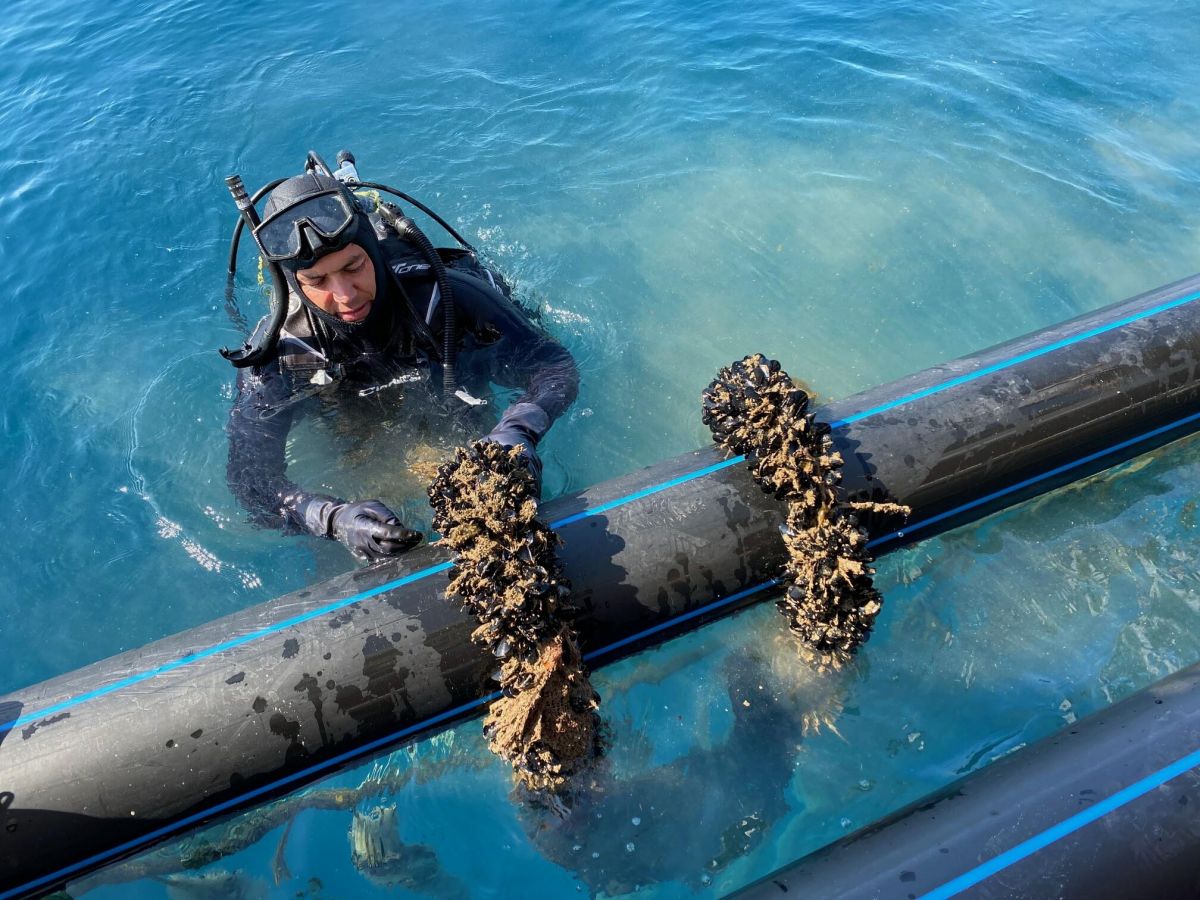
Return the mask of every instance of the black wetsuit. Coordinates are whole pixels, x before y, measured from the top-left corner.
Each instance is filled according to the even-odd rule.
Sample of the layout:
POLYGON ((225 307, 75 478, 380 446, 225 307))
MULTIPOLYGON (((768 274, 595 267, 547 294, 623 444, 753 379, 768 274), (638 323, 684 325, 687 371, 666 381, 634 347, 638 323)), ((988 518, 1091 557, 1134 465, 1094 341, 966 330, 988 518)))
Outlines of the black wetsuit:
MULTIPOLYGON (((432 270, 411 244, 392 236, 380 241, 379 248, 391 275, 380 279, 386 290, 375 299, 370 328, 339 331, 320 322, 294 294, 275 357, 267 365, 239 371, 236 402, 230 414, 228 479, 232 492, 258 523, 329 536, 329 512, 339 499, 306 491, 286 478, 285 439, 296 417, 318 404, 376 395, 385 399, 388 388, 402 385, 406 403, 440 404, 444 318, 432 270)), ((500 420, 515 423, 536 442, 573 401, 578 389, 578 372, 568 351, 538 328, 511 302, 507 285, 468 254, 449 251, 447 272, 453 291, 458 330, 457 384, 476 397, 487 396, 490 383, 524 390, 500 420)), ((448 402, 455 414, 470 417, 486 411, 454 399, 448 402)))

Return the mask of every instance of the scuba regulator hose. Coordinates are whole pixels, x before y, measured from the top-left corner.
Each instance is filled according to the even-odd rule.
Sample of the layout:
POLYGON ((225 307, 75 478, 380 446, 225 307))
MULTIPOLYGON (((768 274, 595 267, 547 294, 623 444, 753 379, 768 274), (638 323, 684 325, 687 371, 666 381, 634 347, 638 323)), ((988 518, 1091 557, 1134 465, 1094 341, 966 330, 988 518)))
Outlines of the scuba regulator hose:
MULTIPOLYGON (((288 289, 281 267, 276 263, 268 263, 267 267, 272 280, 271 315, 259 325, 241 347, 235 350, 220 348, 221 355, 236 367, 241 368, 260 365, 268 361, 286 317, 288 289)), ((241 214, 231 244, 229 279, 233 279, 236 266, 236 252, 241 228, 247 224, 253 229, 260 221, 253 202, 282 181, 275 182, 256 193, 254 201, 248 196, 241 178, 235 174, 226 178, 226 184, 241 214)))
POLYGON ((433 210, 410 195, 382 183, 357 181, 350 183, 350 186, 385 191, 416 207, 435 221, 465 249, 472 253, 476 253, 475 248, 455 229, 433 210))
POLYGON ((456 391, 457 318, 452 289, 444 263, 431 242, 411 218, 407 217, 399 207, 391 203, 379 203, 379 212, 385 223, 401 237, 415 244, 430 265, 435 275, 443 310, 444 323, 443 346, 443 397, 448 400, 453 397, 456 391))

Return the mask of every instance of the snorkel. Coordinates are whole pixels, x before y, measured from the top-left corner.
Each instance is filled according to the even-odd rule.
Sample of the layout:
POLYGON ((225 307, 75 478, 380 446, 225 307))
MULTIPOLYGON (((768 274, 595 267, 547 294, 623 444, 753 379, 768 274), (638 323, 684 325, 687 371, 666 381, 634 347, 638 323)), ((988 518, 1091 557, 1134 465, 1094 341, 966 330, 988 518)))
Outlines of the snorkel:
MULTIPOLYGON (((258 201, 289 179, 277 179, 249 196, 239 175, 228 176, 226 183, 240 212, 230 243, 228 277, 230 287, 236 274, 237 254, 243 228, 249 226, 262 260, 271 278, 271 313, 238 349, 221 348, 221 355, 239 368, 264 364, 272 358, 288 310, 289 282, 281 263, 292 249, 286 242, 290 236, 285 230, 273 229, 270 209, 264 224, 255 207, 258 201)), ((411 218, 393 203, 377 202, 377 211, 384 223, 400 237, 413 244, 429 264, 436 280, 443 312, 444 332, 442 345, 443 395, 447 400, 456 394, 457 319, 452 289, 443 260, 432 243, 411 218)), ((348 195, 356 189, 384 191, 415 206, 435 221, 473 256, 477 252, 456 230, 432 210, 411 196, 385 184, 360 181, 354 156, 345 149, 337 155, 338 170, 332 171, 315 151, 309 151, 304 168, 305 174, 316 174, 334 179, 342 185, 348 195)), ((320 224, 305 218, 296 225, 294 250, 299 253, 306 242, 303 236, 322 229, 320 224)), ((385 266, 395 283, 395 275, 385 266)))
MULTIPOLYGON (((288 287, 282 270, 278 263, 267 262, 267 268, 272 280, 271 299, 271 315, 259 325, 241 347, 236 349, 220 348, 219 353, 237 368, 241 368, 262 365, 272 357, 287 312, 288 302, 288 287)), ((252 230, 261 224, 254 202, 273 187, 282 182, 282 178, 257 192, 253 201, 249 196, 239 175, 234 174, 226 177, 225 182, 238 208, 240 216, 231 247, 227 291, 227 306, 236 272, 236 252, 241 229, 247 223, 252 230)))

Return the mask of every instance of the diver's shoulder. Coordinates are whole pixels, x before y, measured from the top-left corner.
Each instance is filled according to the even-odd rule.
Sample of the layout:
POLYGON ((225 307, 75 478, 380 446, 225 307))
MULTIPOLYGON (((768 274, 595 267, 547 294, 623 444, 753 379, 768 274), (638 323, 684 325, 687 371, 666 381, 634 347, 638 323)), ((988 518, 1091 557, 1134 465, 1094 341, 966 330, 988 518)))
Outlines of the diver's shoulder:
MULTIPOLYGON (((511 296, 511 289, 502 275, 482 263, 475 252, 464 248, 452 247, 436 247, 436 253, 451 278, 463 277, 474 280, 506 297, 511 296)), ((390 234, 379 242, 386 265, 400 277, 433 277, 432 266, 418 247, 413 243, 394 234, 390 234)))

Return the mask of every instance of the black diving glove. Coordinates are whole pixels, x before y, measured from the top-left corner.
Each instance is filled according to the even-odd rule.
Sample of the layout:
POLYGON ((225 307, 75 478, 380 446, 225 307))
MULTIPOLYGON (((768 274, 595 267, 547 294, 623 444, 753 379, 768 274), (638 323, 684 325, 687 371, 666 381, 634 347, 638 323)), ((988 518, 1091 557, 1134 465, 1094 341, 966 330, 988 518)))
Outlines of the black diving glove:
POLYGON ((534 478, 540 495, 542 467, 542 463, 536 452, 536 446, 549 427, 550 421, 548 414, 537 404, 530 402, 513 404, 506 410, 497 424, 482 440, 493 441, 507 447, 522 446, 521 457, 534 478))
POLYGON ((315 497, 303 513, 308 530, 314 534, 335 539, 345 544, 356 558, 369 561, 403 554, 420 543, 422 539, 421 533, 406 528, 397 516, 379 500, 348 502, 315 497))
POLYGON ((332 536, 349 547, 352 554, 361 559, 372 560, 403 554, 421 542, 422 537, 420 533, 404 527, 399 518, 379 500, 365 500, 346 504, 332 514, 332 536))

